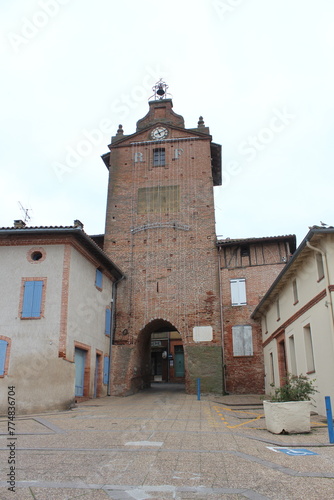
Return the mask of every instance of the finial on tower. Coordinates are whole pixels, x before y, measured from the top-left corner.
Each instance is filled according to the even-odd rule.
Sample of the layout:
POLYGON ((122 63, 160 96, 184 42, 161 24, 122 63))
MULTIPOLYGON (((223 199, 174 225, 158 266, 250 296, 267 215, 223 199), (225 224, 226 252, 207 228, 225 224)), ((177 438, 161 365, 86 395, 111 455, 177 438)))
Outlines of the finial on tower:
POLYGON ((117 135, 122 135, 124 134, 123 127, 120 123, 119 126, 119 127, 117 131, 117 135))
POLYGON ((204 124, 203 116, 200 116, 199 119, 198 124, 198 128, 201 127, 205 127, 205 122, 204 124))
POLYGON ((152 88, 152 89, 154 93, 149 99, 150 101, 153 97, 155 101, 156 100, 161 100, 166 99, 166 95, 170 95, 167 91, 169 87, 168 86, 163 80, 164 79, 160 79, 152 88))

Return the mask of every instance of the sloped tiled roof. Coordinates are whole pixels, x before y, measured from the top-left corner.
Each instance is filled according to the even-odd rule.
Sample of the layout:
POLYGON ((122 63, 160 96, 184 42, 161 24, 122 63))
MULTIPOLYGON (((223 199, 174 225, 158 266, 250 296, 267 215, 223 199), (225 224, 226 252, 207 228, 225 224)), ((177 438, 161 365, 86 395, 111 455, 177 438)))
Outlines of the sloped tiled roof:
POLYGON ((260 242, 284 240, 296 241, 296 237, 297 236, 289 234, 291 235, 272 236, 262 237, 255 237, 235 239, 225 238, 227 239, 218 239, 217 244, 219 246, 230 246, 238 244, 255 243, 260 242))
POLYGON ((306 243, 315 241, 324 235, 334 233, 334 227, 330 226, 326 227, 312 226, 307 234, 280 273, 274 281, 251 315, 252 318, 257 318, 263 312, 280 290, 280 289, 284 287, 286 282, 290 280, 295 270, 300 264, 301 260, 311 252, 310 247, 309 249, 306 243))
POLYGON ((0 246, 1 244, 1 237, 8 238, 12 236, 18 236, 29 235, 33 236, 40 235, 49 235, 58 236, 71 235, 103 264, 112 274, 117 280, 123 278, 124 274, 96 242, 78 225, 72 226, 35 226, 13 227, 4 227, 0 228, 0 246))

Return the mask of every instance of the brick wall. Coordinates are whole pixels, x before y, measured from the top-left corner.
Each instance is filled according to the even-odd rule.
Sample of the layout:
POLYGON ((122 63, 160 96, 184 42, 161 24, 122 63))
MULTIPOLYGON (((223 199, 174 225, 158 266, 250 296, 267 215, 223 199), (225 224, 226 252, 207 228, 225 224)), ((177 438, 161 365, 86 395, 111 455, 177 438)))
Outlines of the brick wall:
POLYGON ((236 393, 261 393, 264 386, 264 373, 260 326, 249 317, 290 256, 289 237, 263 238, 252 241, 241 240, 216 244, 213 190, 212 146, 208 128, 185 129, 182 117, 173 113, 171 101, 151 101, 149 112, 137 125, 137 132, 131 136, 117 135, 110 146, 110 155, 103 155, 109 170, 109 180, 104 250, 125 273, 127 279, 119 283, 115 323, 115 344, 112 373, 113 393, 122 394, 147 386, 150 376, 149 340, 152 333, 164 327, 170 330, 176 330, 181 334, 185 357, 185 379, 187 392, 195 392, 195 378, 201 375, 203 391, 222 391, 222 352, 224 347, 225 390, 236 393), (233 352, 232 329, 236 325, 252 325, 252 355, 235 356, 233 352), (247 304, 242 306, 231 306, 230 282, 231 278, 246 278, 247 304), (194 326, 212 326, 212 340, 196 343, 193 339, 194 326), (151 132, 157 126, 167 128, 168 132, 166 140, 153 142, 151 132), (154 152, 156 148, 165 148, 165 164, 154 167, 154 152))
MULTIPOLYGON (((150 127, 146 129, 141 121, 140 130, 135 137, 126 138, 111 145, 105 243, 104 250, 125 273, 127 279, 118 285, 115 343, 126 345, 135 351, 128 361, 129 368, 122 383, 114 381, 114 385, 122 388, 140 384, 147 378, 146 361, 138 354, 153 330, 146 326, 159 327, 159 321, 166 322, 181 334, 183 345, 193 345, 193 326, 213 326, 213 340, 203 344, 221 347, 221 336, 218 271, 215 229, 212 171, 210 145, 212 136, 171 126, 175 117, 167 112, 167 116, 168 141, 162 142, 153 142, 150 134, 156 123, 150 119, 150 127), (163 166, 153 167, 153 149, 164 147, 166 160, 163 166)), ((177 127, 181 123, 178 116, 177 127)))
POLYGON ((289 257, 290 251, 288 241, 283 238, 274 242, 269 238, 260 242, 245 245, 241 239, 238 243, 223 246, 219 248, 220 258, 224 335, 225 388, 228 393, 262 393, 264 389, 264 366, 262 344, 262 337, 260 323, 251 319, 250 316, 258 303, 282 269, 289 257), (249 356, 235 356, 233 350, 233 341, 232 328, 236 325, 250 325, 252 329, 253 355, 249 356), (230 279, 245 278, 247 305, 231 306, 231 292, 230 279), (245 252, 245 246, 248 247, 248 255, 242 256, 245 252))

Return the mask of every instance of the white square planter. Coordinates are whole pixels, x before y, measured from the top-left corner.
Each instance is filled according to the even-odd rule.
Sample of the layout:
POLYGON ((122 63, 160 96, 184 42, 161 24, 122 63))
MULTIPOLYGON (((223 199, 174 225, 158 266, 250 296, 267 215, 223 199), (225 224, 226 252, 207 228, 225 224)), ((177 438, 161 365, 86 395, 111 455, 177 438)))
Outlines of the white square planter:
POLYGON ((311 405, 310 401, 273 402, 268 401, 264 401, 263 404, 264 408, 264 412, 267 430, 275 434, 279 434, 283 432, 290 433, 303 433, 310 432, 311 428, 310 419, 311 405))

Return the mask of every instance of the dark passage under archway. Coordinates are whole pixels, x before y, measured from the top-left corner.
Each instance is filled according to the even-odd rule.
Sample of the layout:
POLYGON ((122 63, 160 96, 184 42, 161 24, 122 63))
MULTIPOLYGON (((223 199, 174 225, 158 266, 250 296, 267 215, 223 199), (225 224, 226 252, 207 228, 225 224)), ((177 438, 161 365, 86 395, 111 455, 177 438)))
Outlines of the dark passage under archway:
POLYGON ((144 388, 150 387, 151 383, 167 384, 172 383, 184 384, 185 380, 185 371, 184 354, 182 338, 176 327, 164 319, 156 319, 147 324, 138 336, 136 354, 136 370, 137 377, 142 377, 141 381, 137 380, 137 386, 144 388))

